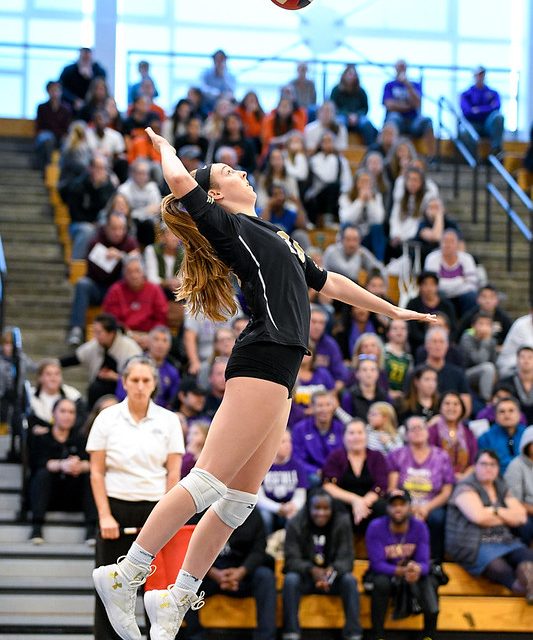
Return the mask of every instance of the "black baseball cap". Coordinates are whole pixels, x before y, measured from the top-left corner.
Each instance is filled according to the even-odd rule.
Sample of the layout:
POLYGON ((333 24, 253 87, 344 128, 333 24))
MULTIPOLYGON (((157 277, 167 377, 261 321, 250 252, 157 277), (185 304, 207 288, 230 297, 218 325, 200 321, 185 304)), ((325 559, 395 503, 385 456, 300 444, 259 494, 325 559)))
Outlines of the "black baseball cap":
POLYGON ((394 500, 401 500, 405 503, 411 503, 411 497, 408 491, 403 489, 395 489, 387 494, 386 500, 387 504, 391 504, 394 500))

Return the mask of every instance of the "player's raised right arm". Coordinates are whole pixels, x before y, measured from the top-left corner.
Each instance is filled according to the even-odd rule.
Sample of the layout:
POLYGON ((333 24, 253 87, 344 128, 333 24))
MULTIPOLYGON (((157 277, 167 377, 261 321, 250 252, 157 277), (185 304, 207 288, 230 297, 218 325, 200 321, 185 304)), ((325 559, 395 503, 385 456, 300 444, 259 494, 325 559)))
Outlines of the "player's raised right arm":
POLYGON ((174 196, 179 199, 194 189, 197 185, 196 181, 188 172, 176 154, 174 147, 163 137, 157 134, 149 127, 145 129, 154 147, 161 155, 161 162, 163 171, 163 175, 174 196))

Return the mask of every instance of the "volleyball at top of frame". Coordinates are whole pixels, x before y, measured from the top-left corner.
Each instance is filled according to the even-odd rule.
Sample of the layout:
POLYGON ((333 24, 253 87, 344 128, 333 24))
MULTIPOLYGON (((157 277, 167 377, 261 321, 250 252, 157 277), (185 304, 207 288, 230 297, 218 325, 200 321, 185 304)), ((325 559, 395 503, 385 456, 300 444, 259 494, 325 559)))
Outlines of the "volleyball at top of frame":
POLYGON ((304 8, 310 5, 313 0, 271 0, 275 5, 281 8, 288 10, 299 10, 304 8))

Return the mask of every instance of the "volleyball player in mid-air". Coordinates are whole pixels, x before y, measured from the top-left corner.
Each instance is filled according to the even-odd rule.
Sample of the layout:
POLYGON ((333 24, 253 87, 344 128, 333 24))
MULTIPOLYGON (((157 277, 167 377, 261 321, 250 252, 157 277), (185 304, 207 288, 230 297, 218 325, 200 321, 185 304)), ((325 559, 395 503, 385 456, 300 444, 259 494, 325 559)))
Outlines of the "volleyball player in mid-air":
POLYGON ((154 556, 190 517, 207 509, 194 532, 175 584, 166 589, 145 592, 145 604, 151 623, 151 640, 173 640, 188 608, 200 608, 204 601, 198 591, 202 580, 234 529, 243 523, 256 503, 258 489, 274 458, 287 423, 291 393, 302 358, 308 347, 310 316, 308 286, 330 297, 396 319, 432 322, 435 317, 399 308, 377 297, 341 275, 320 269, 286 233, 257 217, 254 208, 256 197, 244 171, 236 171, 224 164, 212 164, 189 175, 169 142, 148 129, 154 147, 160 152, 164 176, 172 192, 162 202, 162 216, 167 225, 183 242, 185 251, 178 297, 187 301, 193 313, 200 311, 215 321, 236 311, 230 273, 236 274, 251 313, 251 320, 237 340, 226 369, 227 382, 223 401, 212 422, 205 445, 193 470, 165 495, 153 510, 127 555, 113 565, 97 567, 93 573, 96 588, 116 632, 125 640, 138 640, 141 636, 134 616, 137 587, 147 579, 154 556))

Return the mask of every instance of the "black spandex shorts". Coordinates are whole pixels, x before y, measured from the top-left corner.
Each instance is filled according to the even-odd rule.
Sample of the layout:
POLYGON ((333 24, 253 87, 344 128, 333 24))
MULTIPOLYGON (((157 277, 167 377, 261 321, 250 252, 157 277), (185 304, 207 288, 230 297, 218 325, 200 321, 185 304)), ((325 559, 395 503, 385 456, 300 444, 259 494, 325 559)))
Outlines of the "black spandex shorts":
POLYGON ((299 369, 305 350, 298 346, 289 346, 271 342, 256 342, 234 348, 228 361, 225 373, 226 380, 237 377, 248 377, 257 378, 274 382, 286 387, 290 398, 296 381, 299 369))

